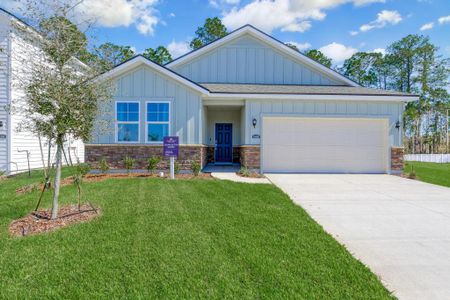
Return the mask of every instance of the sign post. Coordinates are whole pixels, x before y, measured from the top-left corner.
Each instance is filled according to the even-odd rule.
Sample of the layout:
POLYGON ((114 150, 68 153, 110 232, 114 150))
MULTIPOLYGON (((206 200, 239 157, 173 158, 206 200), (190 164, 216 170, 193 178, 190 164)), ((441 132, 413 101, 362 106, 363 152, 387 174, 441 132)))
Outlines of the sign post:
POLYGON ((163 155, 170 158, 170 177, 171 179, 175 179, 175 171, 174 169, 175 157, 178 157, 179 147, 179 137, 177 136, 168 136, 163 138, 163 155))

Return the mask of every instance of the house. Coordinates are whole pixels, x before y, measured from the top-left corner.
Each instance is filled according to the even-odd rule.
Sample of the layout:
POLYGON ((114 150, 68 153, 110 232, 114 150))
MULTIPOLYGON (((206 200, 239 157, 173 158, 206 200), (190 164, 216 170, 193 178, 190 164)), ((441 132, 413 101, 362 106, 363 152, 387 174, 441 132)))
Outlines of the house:
POLYGON ((147 158, 155 155, 162 156, 162 141, 164 136, 179 136, 180 144, 179 163, 186 169, 191 161, 196 161, 203 166, 209 163, 220 164, 239 163, 243 166, 265 172, 325 172, 348 173, 399 173, 403 166, 402 127, 402 116, 406 102, 418 100, 417 96, 397 92, 365 88, 340 74, 312 60, 252 26, 246 25, 220 39, 187 54, 163 66, 158 65, 138 55, 101 76, 102 80, 111 79, 116 86, 113 100, 106 105, 110 112, 98 118, 109 124, 109 131, 94 130, 93 139, 86 147, 86 160, 94 164, 105 157, 113 166, 120 167, 125 156, 135 157, 139 166, 143 167, 147 158))
MULTIPOLYGON (((10 13, 0 8, 0 119, 0 171, 4 171, 8 174, 20 172, 31 169, 44 167, 41 153, 41 149, 38 137, 30 132, 19 130, 19 126, 26 117, 21 113, 19 109, 8 109, 12 106, 18 106, 22 105, 23 99, 23 91, 17 83, 17 78, 24 74, 27 74, 27 68, 26 61, 38 52, 33 50, 34 45, 30 45, 30 39, 23 36, 24 32, 19 32, 12 22, 19 22, 24 25, 32 28, 10 13)), ((68 138, 65 144, 65 156, 64 163, 84 161, 84 145, 81 141, 68 138)), ((47 160, 48 149, 46 140, 42 139, 41 142, 45 159, 47 160)), ((55 152, 53 148, 51 152, 51 162, 54 162, 54 156, 55 152)))

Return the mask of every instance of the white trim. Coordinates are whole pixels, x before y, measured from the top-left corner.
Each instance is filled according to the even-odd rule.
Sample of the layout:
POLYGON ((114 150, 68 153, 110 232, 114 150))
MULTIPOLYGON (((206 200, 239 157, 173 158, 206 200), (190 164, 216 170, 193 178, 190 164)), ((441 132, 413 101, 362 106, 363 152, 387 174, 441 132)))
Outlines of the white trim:
POLYGON ((118 76, 140 65, 145 65, 163 74, 168 77, 185 85, 201 93, 207 94, 209 91, 202 87, 176 73, 145 58, 141 56, 137 56, 121 64, 109 71, 103 74, 95 79, 100 81, 110 79, 111 77, 118 76))
POLYGON ((168 134, 170 137, 171 133, 171 117, 172 113, 171 109, 171 101, 167 100, 162 100, 160 101, 156 100, 152 100, 150 101, 146 101, 145 104, 145 118, 144 122, 145 126, 145 143, 150 144, 163 144, 163 141, 155 141, 157 142, 152 141, 148 141, 148 125, 151 124, 167 124, 168 126, 168 134), (167 103, 169 106, 169 114, 168 121, 149 121, 147 120, 148 110, 148 103, 167 103))
POLYGON ((214 100, 234 99, 239 100, 246 99, 244 100, 275 99, 298 100, 327 100, 360 101, 381 101, 404 102, 411 102, 419 100, 419 97, 415 96, 399 96, 395 95, 391 96, 379 95, 334 95, 301 94, 241 94, 213 93, 209 93, 204 99, 205 101, 214 100))
POLYGON ((167 64, 166 67, 170 68, 174 68, 198 57, 209 51, 210 51, 230 41, 246 34, 248 34, 262 41, 292 57, 298 61, 323 73, 338 81, 343 82, 351 86, 358 87, 360 85, 344 76, 330 69, 289 47, 281 45, 280 42, 249 25, 247 25, 239 29, 216 41, 186 55, 167 64))
POLYGON ((116 100, 115 103, 114 119, 115 127, 115 143, 122 144, 127 144, 140 143, 140 128, 141 126, 140 121, 141 107, 140 101, 132 101, 120 100, 116 100), (137 103, 139 108, 138 115, 138 121, 118 121, 117 118, 117 109, 118 103, 137 103), (119 123, 122 124, 137 124, 138 126, 138 140, 136 141, 118 141, 118 127, 119 123))

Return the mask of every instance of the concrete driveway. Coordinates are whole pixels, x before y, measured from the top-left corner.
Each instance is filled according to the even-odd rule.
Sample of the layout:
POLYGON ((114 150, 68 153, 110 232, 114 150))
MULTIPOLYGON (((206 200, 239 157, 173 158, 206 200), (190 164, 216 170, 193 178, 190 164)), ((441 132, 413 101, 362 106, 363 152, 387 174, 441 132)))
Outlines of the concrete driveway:
POLYGON ((370 267, 373 272, 379 276, 388 289, 401 299, 450 299, 450 189, 417 181, 386 175, 270 174, 266 176, 289 195, 295 203, 301 206, 320 224, 352 253, 357 258, 370 267))

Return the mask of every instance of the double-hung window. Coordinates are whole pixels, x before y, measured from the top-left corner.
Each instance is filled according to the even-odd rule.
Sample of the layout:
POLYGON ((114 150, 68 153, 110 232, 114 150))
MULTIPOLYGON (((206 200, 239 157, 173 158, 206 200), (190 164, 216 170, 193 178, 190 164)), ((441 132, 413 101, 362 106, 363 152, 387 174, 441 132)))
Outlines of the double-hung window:
POLYGON ((128 143, 139 142, 139 102, 116 102, 116 118, 117 122, 116 129, 116 134, 117 142, 128 143))
POLYGON ((170 102, 165 101, 161 101, 155 102, 146 102, 146 129, 147 135, 146 140, 150 143, 162 143, 164 136, 169 136, 170 132, 170 102))

